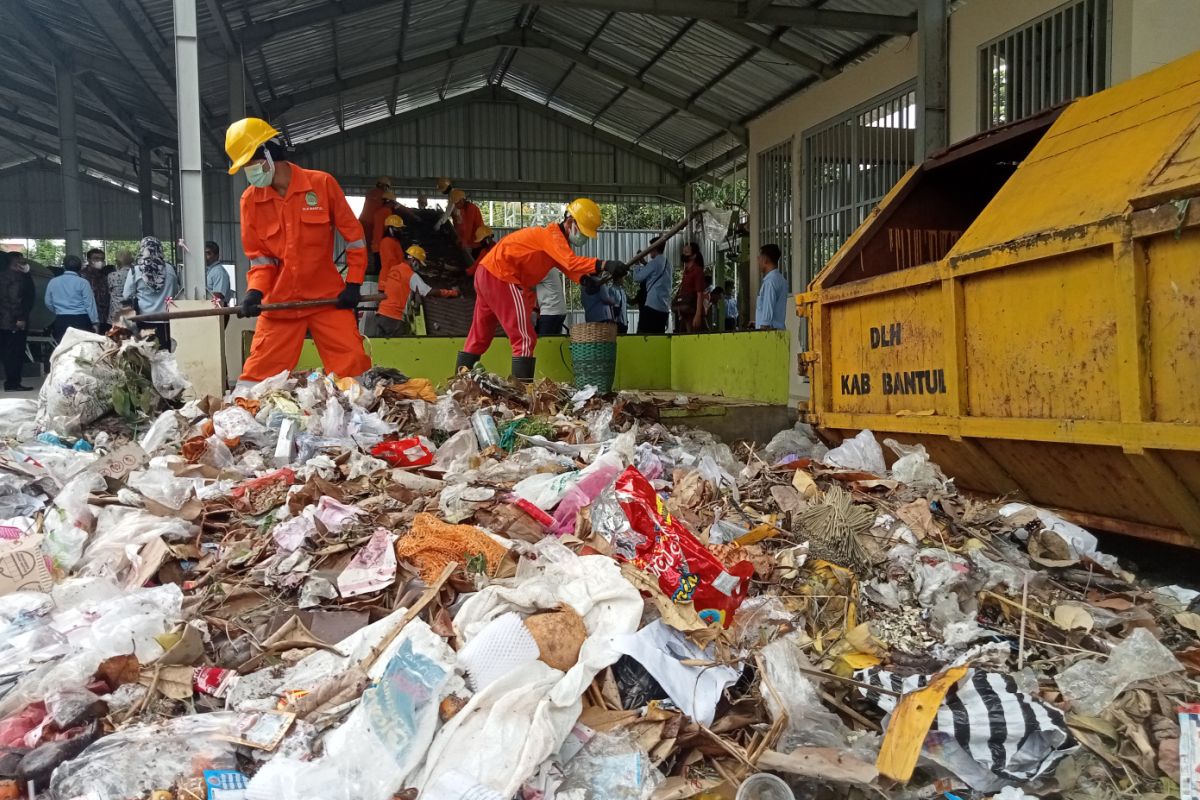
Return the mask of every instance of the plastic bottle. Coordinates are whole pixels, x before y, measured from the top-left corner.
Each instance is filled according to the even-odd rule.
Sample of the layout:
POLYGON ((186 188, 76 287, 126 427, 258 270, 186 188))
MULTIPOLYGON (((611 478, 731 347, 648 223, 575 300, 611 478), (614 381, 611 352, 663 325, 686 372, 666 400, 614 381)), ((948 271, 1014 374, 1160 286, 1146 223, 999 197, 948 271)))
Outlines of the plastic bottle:
POLYGON ((486 409, 480 409, 472 414, 470 420, 472 429, 476 437, 480 450, 499 445, 500 439, 497 427, 494 418, 486 409))

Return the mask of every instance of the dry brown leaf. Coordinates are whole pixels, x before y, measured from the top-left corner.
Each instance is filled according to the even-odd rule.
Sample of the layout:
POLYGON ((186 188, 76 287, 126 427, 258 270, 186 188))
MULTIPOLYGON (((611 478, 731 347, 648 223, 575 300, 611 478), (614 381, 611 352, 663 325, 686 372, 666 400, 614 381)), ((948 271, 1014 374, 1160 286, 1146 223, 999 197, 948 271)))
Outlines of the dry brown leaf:
POLYGON ((814 480, 808 473, 800 469, 796 469, 793 475, 792 485, 804 500, 811 500, 815 498, 819 495, 819 490, 814 480))
POLYGON ((104 660, 97 669, 96 675, 103 679, 108 685, 114 689, 122 685, 138 682, 141 670, 140 663, 134 654, 114 656, 104 660))
POLYGON ((1078 630, 1091 631, 1094 627, 1095 621, 1092 615, 1085 609, 1077 605, 1063 604, 1055 607, 1053 616, 1055 623, 1064 630, 1078 630))
POLYGON ((908 526, 918 538, 937 538, 940 532, 939 528, 934 521, 927 501, 922 498, 896 508, 896 516, 908 526))
POLYGON ((858 652, 883 658, 888 655, 887 647, 871 634, 870 623, 864 622, 848 630, 845 635, 844 641, 858 652))
POLYGON ((1192 612, 1182 612, 1174 615, 1173 620, 1182 627, 1196 634, 1200 634, 1200 615, 1192 612))

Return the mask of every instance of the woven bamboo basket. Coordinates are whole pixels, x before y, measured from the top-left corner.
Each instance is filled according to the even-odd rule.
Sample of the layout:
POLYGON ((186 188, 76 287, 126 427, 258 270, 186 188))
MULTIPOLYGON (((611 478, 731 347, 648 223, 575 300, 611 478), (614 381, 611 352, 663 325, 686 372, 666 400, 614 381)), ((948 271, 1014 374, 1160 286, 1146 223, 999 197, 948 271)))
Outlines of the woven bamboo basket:
POLYGON ((606 394, 612 391, 615 375, 618 328, 614 323, 580 323, 570 327, 570 346, 573 365, 574 381, 575 387, 580 389, 593 384, 601 393, 606 394))

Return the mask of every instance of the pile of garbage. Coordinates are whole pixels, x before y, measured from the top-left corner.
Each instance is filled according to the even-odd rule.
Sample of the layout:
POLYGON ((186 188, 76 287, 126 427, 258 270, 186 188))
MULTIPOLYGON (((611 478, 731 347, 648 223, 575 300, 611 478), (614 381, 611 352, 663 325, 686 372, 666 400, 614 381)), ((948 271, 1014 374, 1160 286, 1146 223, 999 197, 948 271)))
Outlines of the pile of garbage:
POLYGON ((921 449, 887 441, 893 462, 868 430, 829 451, 803 426, 783 431, 763 449, 660 423, 660 401, 627 393, 606 397, 545 382, 527 388, 479 371, 454 376, 439 392, 429 381, 378 368, 359 381, 283 373, 232 397, 181 400, 170 354, 157 354, 156 411, 118 414, 112 401, 119 346, 88 340, 94 351, 52 374, 38 403, 4 400, 0 490, 0 798, 49 797, 59 800, 461 800, 627 800, 853 798, 1191 797, 1197 715, 1194 678, 1200 664, 1195 590, 1142 585, 1086 531, 1041 508, 963 496, 921 449), (87 376, 108 408, 99 415, 50 410, 87 376))

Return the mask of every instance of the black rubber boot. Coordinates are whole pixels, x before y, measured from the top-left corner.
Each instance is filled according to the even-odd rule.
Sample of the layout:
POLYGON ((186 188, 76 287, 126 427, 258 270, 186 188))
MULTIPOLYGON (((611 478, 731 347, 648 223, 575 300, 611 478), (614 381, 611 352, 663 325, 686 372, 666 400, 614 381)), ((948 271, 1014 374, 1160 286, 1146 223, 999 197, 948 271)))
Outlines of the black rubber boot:
POLYGON ((457 358, 455 373, 460 372, 464 367, 468 370, 472 369, 479 360, 481 356, 463 351, 459 351, 457 358))
POLYGON ((522 382, 529 383, 533 382, 536 357, 513 357, 512 359, 512 373, 513 377, 522 382))

